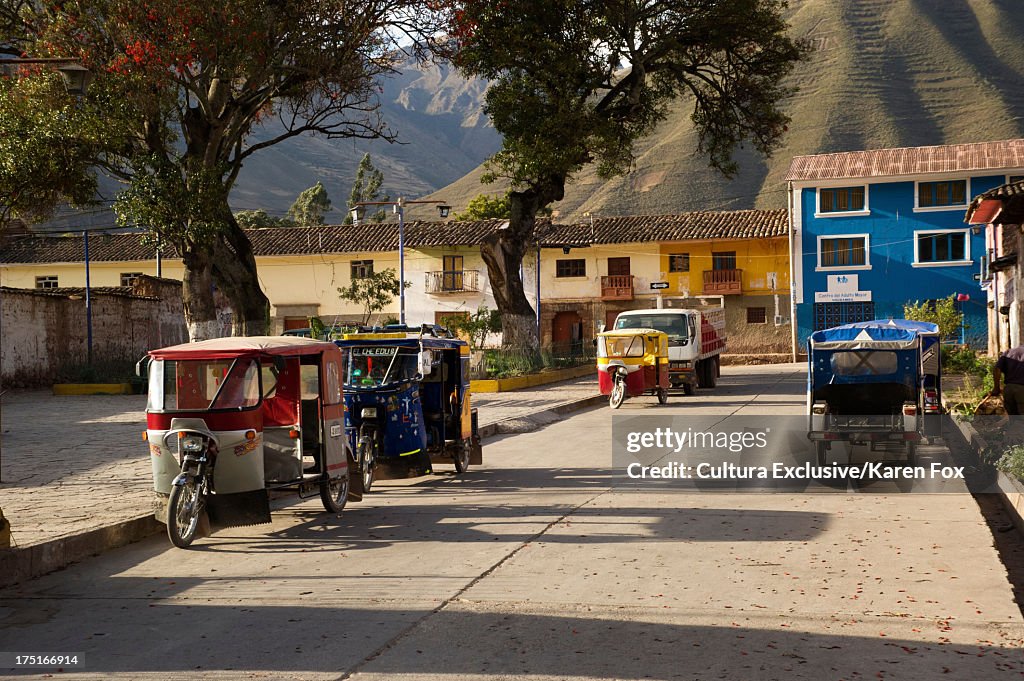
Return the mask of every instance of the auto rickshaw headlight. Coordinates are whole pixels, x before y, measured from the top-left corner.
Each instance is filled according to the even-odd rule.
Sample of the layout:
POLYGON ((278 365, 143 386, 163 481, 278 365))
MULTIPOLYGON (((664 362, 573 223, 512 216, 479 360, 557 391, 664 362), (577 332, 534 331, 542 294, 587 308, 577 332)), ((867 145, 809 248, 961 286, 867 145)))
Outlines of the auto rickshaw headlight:
POLYGON ((181 441, 181 450, 187 452, 200 452, 203 448, 203 438, 199 436, 186 436, 181 441))
POLYGON ((360 413, 362 418, 377 418, 377 407, 363 407, 360 413))

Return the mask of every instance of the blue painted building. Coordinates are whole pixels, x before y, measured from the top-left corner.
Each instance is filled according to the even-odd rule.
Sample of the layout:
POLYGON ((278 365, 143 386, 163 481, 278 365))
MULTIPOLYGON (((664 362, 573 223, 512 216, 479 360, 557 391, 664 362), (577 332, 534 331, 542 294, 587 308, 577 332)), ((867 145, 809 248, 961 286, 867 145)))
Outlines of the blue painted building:
POLYGON ((1024 175, 1024 139, 997 142, 836 153, 795 157, 786 176, 789 186, 791 283, 793 291, 794 351, 802 351, 811 332, 850 322, 903 316, 904 303, 935 300, 955 294, 966 294, 970 299, 960 303, 965 316, 965 339, 980 349, 987 346, 986 295, 977 278, 986 256, 984 234, 974 234, 963 218, 972 197, 1024 175))

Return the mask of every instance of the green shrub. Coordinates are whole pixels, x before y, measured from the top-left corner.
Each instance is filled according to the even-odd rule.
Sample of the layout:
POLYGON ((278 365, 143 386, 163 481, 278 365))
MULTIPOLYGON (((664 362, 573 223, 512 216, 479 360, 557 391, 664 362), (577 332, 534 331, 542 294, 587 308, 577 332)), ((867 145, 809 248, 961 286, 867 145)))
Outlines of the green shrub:
POLYGON ((955 294, 948 297, 937 300, 933 303, 928 301, 909 303, 904 304, 904 317, 909 320, 934 323, 939 327, 940 337, 944 339, 956 337, 960 331, 964 315, 956 307, 955 294))
POLYGON ((1004 452, 1002 456, 996 462, 996 466, 999 470, 1011 475, 1015 476, 1019 479, 1024 480, 1024 445, 1015 445, 1004 452))

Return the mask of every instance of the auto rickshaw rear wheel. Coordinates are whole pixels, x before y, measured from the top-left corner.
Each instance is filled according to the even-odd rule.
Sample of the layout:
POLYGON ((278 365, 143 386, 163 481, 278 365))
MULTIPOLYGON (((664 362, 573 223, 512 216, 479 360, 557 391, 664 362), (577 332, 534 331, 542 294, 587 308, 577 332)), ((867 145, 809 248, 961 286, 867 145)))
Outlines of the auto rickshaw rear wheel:
POLYGON ((328 513, 340 514, 346 506, 350 483, 350 473, 346 472, 342 477, 321 481, 320 486, 320 494, 324 507, 328 513))
POLYGON ((909 440, 906 444, 907 459, 906 464, 909 468, 916 465, 916 443, 909 440))
POLYGON ((201 479, 196 476, 191 476, 182 484, 173 486, 168 502, 167 511, 167 525, 168 535, 173 545, 179 548, 189 548, 196 535, 202 510, 202 488, 201 479))
POLYGON ((816 441, 816 446, 817 460, 819 465, 823 467, 826 463, 826 460, 828 448, 828 444, 823 441, 816 441))

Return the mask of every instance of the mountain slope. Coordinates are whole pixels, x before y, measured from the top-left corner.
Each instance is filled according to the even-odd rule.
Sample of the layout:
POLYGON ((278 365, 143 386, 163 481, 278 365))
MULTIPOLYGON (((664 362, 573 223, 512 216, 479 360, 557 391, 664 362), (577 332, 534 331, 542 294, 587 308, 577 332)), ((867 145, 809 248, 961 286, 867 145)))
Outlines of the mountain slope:
MULTIPOLYGON (((788 16, 793 36, 810 40, 815 49, 808 61, 798 65, 789 81, 800 90, 783 105, 793 120, 786 138, 770 160, 747 151, 740 151, 741 173, 730 182, 708 169, 705 159, 695 156, 696 134, 689 117, 693 103, 681 101, 666 121, 638 146, 634 172, 604 181, 588 168, 567 188, 567 198, 556 207, 562 219, 578 219, 584 211, 597 215, 655 214, 705 209, 779 208, 785 206, 784 175, 792 156, 846 150, 970 142, 1024 137, 1024 13, 1018 0, 791 0, 788 16)), ((480 168, 434 194, 460 208, 479 192, 500 192, 504 187, 479 185, 480 168)))
MULTIPOLYGON (((447 184, 469 172, 500 146, 500 138, 481 111, 480 104, 486 84, 477 80, 468 81, 447 66, 418 67, 409 63, 396 76, 384 81, 381 96, 383 118, 398 138, 398 143, 360 140, 332 140, 309 135, 303 135, 258 152, 247 163, 232 194, 233 210, 261 208, 272 214, 283 215, 300 192, 319 181, 323 182, 336 209, 327 219, 336 222, 342 219, 344 206, 350 192, 358 163, 364 153, 369 152, 374 165, 384 173, 384 192, 396 197, 415 198, 447 184)), ((273 129, 255 131, 253 141, 265 140, 273 129)))

